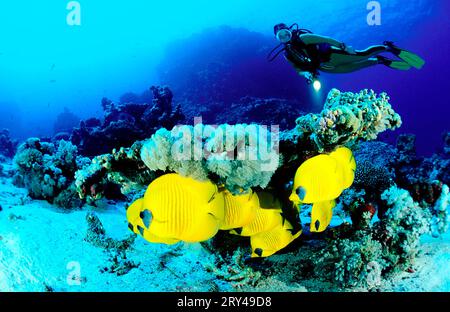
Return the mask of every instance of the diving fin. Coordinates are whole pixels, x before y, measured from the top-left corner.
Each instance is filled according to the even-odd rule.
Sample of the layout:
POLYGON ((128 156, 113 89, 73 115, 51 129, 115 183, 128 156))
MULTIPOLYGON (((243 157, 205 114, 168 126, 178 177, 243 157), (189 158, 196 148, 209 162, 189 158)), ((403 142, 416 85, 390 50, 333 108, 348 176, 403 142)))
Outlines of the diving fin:
POLYGON ((387 66, 393 69, 401 70, 406 71, 412 68, 412 67, 409 63, 402 61, 393 61, 388 65, 387 66))
POLYGON ((413 67, 417 69, 421 69, 425 64, 425 60, 418 55, 409 51, 402 49, 398 48, 391 42, 387 41, 383 43, 390 48, 392 53, 399 57, 399 58, 413 67))
POLYGON ((381 56, 377 56, 379 63, 384 65, 393 69, 406 71, 412 68, 412 66, 406 62, 402 61, 398 61, 394 60, 381 56))

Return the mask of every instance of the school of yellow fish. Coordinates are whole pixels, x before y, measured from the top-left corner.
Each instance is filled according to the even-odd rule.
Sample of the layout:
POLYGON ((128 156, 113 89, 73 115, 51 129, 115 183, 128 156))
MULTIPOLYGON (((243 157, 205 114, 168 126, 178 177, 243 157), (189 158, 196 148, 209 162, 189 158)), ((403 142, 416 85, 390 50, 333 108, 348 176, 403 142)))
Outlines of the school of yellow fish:
MULTIPOLYGON (((205 241, 216 235, 219 230, 227 230, 232 234, 249 237, 252 250, 252 257, 267 257, 284 248, 301 235, 301 230, 295 231, 293 226, 284 218, 281 203, 268 192, 255 192, 251 191, 238 195, 234 195, 225 189, 221 189, 210 181, 200 181, 174 173, 170 173, 159 177, 150 183, 143 197, 137 200, 128 207, 127 212, 128 225, 130 230, 152 243, 174 244, 181 241, 188 242, 198 242, 205 241)), ((329 154, 323 154, 310 158, 301 164, 294 177, 292 194, 289 198, 297 209, 303 204, 312 204, 310 232, 322 232, 327 228, 331 221, 335 200, 347 188, 353 183, 356 164, 351 150, 342 147, 329 154)))

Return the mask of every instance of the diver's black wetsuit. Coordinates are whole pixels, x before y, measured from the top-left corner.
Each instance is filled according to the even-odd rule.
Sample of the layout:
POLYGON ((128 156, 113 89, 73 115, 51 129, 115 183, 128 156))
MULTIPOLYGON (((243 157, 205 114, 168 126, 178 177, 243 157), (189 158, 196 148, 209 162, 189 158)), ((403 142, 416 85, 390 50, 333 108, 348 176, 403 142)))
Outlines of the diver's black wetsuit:
POLYGON ((306 30, 294 30, 292 33, 292 38, 289 42, 285 44, 285 56, 287 60, 291 62, 298 72, 308 72, 316 75, 319 70, 330 73, 347 73, 378 64, 380 64, 380 59, 376 57, 379 54, 388 51, 388 47, 383 45, 372 46, 365 50, 350 53, 345 50, 345 44, 328 37, 321 36, 313 34, 306 30))

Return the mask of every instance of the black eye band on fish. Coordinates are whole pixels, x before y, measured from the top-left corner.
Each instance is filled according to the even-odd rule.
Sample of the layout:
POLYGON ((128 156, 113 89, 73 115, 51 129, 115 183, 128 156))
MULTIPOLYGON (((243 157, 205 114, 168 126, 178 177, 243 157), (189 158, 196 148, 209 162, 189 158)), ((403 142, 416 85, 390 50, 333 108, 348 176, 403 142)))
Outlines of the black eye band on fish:
POLYGON ((147 209, 140 213, 140 216, 143 221, 145 227, 148 228, 150 227, 150 224, 152 220, 152 213, 147 209))
POLYGON ((138 225, 137 227, 141 236, 145 235, 144 234, 144 229, 140 226, 138 225))
POLYGON ((300 199, 300 200, 304 200, 306 193, 306 189, 302 187, 298 187, 300 188, 297 188, 296 192, 300 199))
POLYGON ((128 228, 132 231, 134 232, 134 228, 132 224, 130 223, 128 223, 128 228))

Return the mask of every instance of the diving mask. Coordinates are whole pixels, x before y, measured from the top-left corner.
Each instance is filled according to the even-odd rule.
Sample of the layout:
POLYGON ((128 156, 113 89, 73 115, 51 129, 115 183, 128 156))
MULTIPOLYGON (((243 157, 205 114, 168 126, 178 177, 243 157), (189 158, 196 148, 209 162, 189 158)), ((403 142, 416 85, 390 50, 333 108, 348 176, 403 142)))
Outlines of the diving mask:
POLYGON ((292 38, 292 32, 288 29, 282 29, 277 32, 276 37, 281 43, 285 43, 289 42, 292 38))

